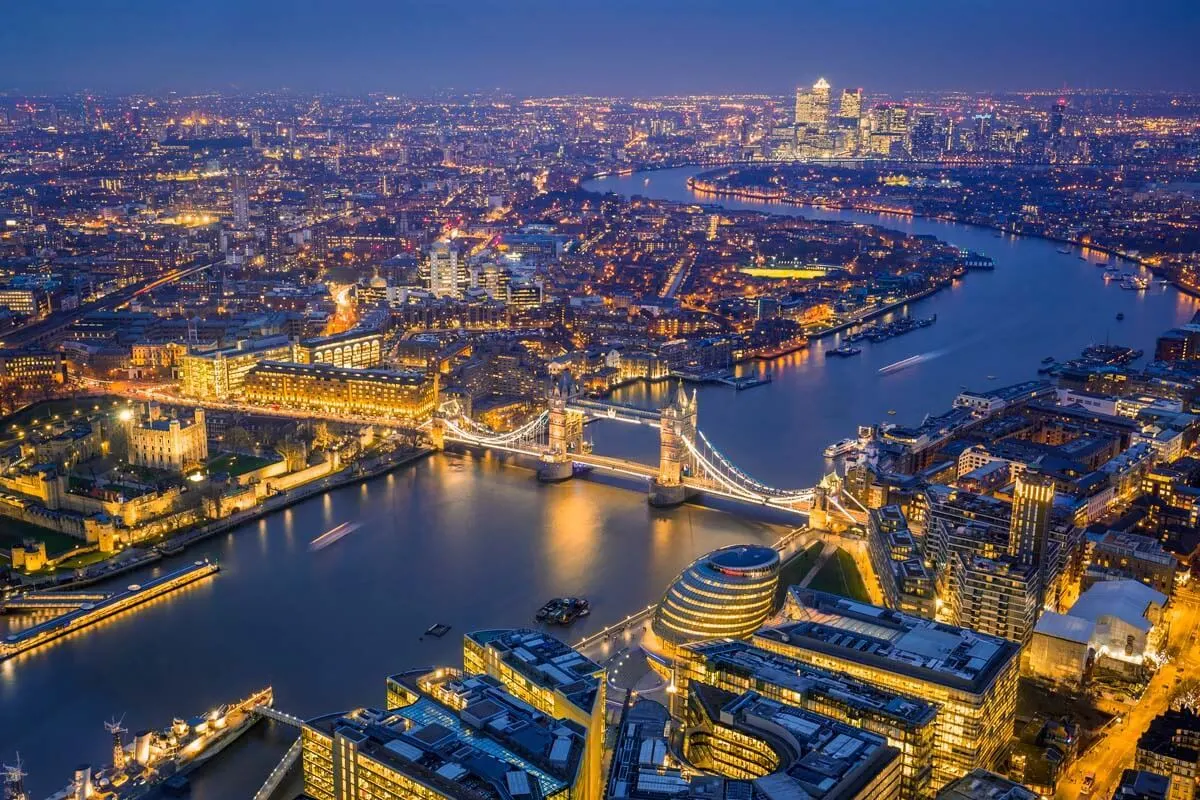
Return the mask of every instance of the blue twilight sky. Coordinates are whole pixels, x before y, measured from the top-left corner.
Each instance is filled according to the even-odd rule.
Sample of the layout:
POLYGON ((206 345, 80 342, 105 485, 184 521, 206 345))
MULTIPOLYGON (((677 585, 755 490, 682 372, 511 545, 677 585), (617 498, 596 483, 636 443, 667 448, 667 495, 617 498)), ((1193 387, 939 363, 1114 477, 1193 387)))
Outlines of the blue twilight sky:
POLYGON ((581 93, 645 94, 720 91, 784 91, 824 74, 835 86, 860 85, 872 90, 1054 88, 1063 86, 1200 90, 1200 0, 456 0, 9 0, 0 4, 0 88, 32 92, 82 89, 115 91, 299 89, 321 91, 423 93, 434 90, 500 88, 522 94, 581 93))

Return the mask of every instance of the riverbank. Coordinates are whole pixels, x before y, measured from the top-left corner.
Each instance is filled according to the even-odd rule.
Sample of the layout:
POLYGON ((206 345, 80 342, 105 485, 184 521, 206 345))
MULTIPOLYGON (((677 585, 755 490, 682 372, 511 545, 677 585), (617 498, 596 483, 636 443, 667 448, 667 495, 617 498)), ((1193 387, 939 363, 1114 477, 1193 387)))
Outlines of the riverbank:
POLYGON ((172 545, 181 545, 185 548, 224 532, 290 507, 302 501, 347 485, 374 479, 401 467, 410 465, 436 452, 430 448, 414 448, 401 454, 378 458, 369 466, 359 469, 352 466, 327 477, 268 498, 261 504, 168 539, 172 545))
MULTIPOLYGON (((787 195, 781 190, 769 192, 718 186, 714 184, 697 181, 694 176, 687 179, 687 188, 697 194, 750 202, 767 202, 799 207, 807 207, 830 211, 844 211, 899 216, 917 219, 923 219, 974 227, 997 232, 1007 236, 1042 240, 1091 250, 1135 263, 1155 273, 1155 267, 1139 256, 1120 251, 1110 246, 1077 240, 1032 233, 1011 231, 999 225, 956 217, 952 215, 923 214, 909 208, 882 206, 865 203, 839 202, 816 202, 787 195)), ((1173 281, 1181 291, 1188 291, 1173 281)), ((1187 293, 1200 296, 1200 291, 1187 293)))
MULTIPOLYGON (((363 469, 356 469, 353 465, 325 478, 295 488, 266 499, 262 504, 166 538, 161 543, 172 547, 171 556, 181 555, 188 548, 210 538, 290 507, 306 499, 354 483, 370 480, 402 467, 410 465, 432 454, 434 450, 427 448, 413 448, 402 453, 379 458, 363 469)), ((21 591, 52 590, 59 591, 74 590, 93 585, 160 561, 165 555, 157 549, 151 548, 135 558, 131 558, 102 572, 89 574, 64 582, 45 581, 24 585, 21 591)))

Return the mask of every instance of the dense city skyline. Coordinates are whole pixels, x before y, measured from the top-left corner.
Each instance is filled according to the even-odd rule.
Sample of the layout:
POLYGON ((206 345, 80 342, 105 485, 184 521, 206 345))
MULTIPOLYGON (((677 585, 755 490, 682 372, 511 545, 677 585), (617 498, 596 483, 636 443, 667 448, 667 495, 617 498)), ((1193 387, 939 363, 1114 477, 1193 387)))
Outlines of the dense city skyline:
POLYGON ((901 2, 429 0, 210 0, 205 4, 51 0, 7 10, 0 50, 0 800, 553 800, 1193 800, 1200 797, 1200 83, 1196 2, 901 2))
POLYGON ((954 4, 940 0, 899 3, 870 0, 819 7, 762 0, 735 4, 661 2, 553 3, 543 0, 507 4, 485 0, 458 6, 435 1, 351 0, 336 7, 310 2, 212 0, 204 4, 152 4, 143 0, 87 6, 54 0, 10 6, 0 38, 0 67, 4 91, 47 92, 255 91, 288 88, 300 91, 425 93, 446 90, 472 91, 497 88, 521 95, 574 94, 640 95, 721 92, 781 92, 812 75, 825 74, 841 85, 868 85, 885 92, 936 90, 996 91, 1071 88, 1187 90, 1200 88, 1200 68, 1192 44, 1200 27, 1200 6, 1181 0, 1131 4, 1117 0, 954 4))

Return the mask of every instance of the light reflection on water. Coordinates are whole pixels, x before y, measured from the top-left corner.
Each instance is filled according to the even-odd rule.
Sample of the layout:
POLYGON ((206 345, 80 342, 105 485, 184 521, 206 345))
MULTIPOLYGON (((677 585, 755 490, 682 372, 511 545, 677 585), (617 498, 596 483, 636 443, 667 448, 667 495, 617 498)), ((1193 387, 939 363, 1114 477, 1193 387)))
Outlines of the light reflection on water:
MULTIPOLYGON (((565 593, 589 596, 595 611, 565 636, 570 641, 657 599, 672 577, 695 556, 728 543, 771 540, 777 528, 700 506, 661 512, 648 509, 638 482, 588 480, 543 487, 525 467, 510 467, 494 455, 436 456, 359 488, 351 486, 308 501, 190 551, 184 558, 216 557, 224 570, 197 589, 162 599, 21 661, 0 663, 0 761, 21 749, 34 797, 59 789, 79 762, 105 763, 110 745, 101 722, 121 712, 134 727, 156 726, 273 683, 279 706, 304 716, 382 700, 384 675, 417 665, 460 663, 460 634, 473 628, 524 625, 547 597, 565 593), (338 523, 363 521, 362 529, 321 552, 309 553, 307 543, 338 523), (423 640, 420 634, 435 621, 454 626, 443 640, 423 640)), ((826 468, 820 450, 869 421, 919 422, 925 413, 943 410, 963 384, 980 388, 1032 378, 1043 356, 1071 357, 1088 344, 1109 339, 1151 351, 1158 333, 1191 317, 1198 302, 1173 290, 1123 291, 1100 280, 1101 269, 1055 251, 1058 245, 944 223, 890 216, 885 224, 916 233, 930 233, 995 258, 995 272, 974 273, 948 291, 910 305, 913 315, 939 314, 937 324, 880 344, 865 343, 862 356, 825 360, 822 349, 840 345, 840 338, 745 369, 771 371, 773 383, 737 393, 726 387, 699 388, 700 424, 714 444, 753 476, 782 487, 811 486, 826 468), (935 349, 943 356, 882 376, 879 367, 935 349)), ((250 796, 287 742, 267 728, 197 779, 193 800, 250 796)), ((652 428, 601 422, 586 427, 599 452, 654 461, 658 445, 652 428)), ((603 188, 695 201, 683 184, 689 170, 656 172, 648 186, 639 175, 606 181, 603 188)), ((664 405, 673 384, 622 388, 613 399, 654 407, 664 405)), ((786 212, 874 223, 874 215, 783 207, 786 212)))
MULTIPOLYGON (((221 562, 222 573, 0 667, 0 758, 21 750, 34 797, 51 793, 65 783, 78 762, 106 763, 110 745, 101 722, 124 713, 131 727, 159 726, 273 683, 279 707, 305 716, 380 701, 386 674, 414 666, 461 663, 461 635, 470 629, 532 624, 534 611, 551 596, 575 594, 589 597, 594 613, 562 632, 571 641, 657 599, 669 580, 696 555, 729 543, 771 541, 781 529, 704 507, 664 513, 649 509, 640 490, 588 480, 541 486, 526 466, 507 466, 497 457, 469 454, 436 456, 362 487, 356 484, 304 502, 161 563, 162 569, 206 555, 221 562), (324 549, 310 553, 309 541, 347 520, 362 522, 362 528, 324 549), (424 630, 437 621, 453 626, 444 639, 422 638, 424 630)), ((245 773, 232 779, 223 765, 198 778, 194 799, 252 795, 283 742, 269 732, 251 737, 245 748, 262 752, 229 760, 245 773)), ((118 587, 145 578, 136 573, 121 577, 118 587)))

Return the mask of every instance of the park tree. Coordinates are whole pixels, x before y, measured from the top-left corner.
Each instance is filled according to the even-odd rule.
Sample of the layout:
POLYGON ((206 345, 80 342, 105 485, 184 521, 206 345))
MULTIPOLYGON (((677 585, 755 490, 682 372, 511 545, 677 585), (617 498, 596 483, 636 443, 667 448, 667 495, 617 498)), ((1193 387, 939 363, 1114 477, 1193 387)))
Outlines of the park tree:
POLYGON ((224 443, 225 449, 235 452, 249 452, 253 449, 254 441, 248 430, 240 426, 234 426, 226 431, 224 437, 224 443))

